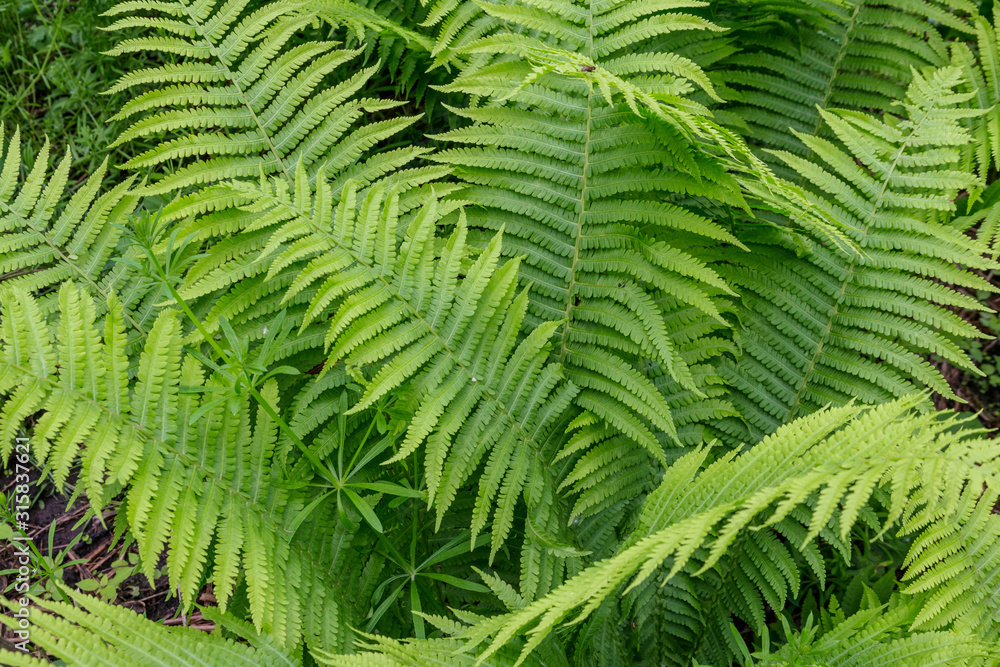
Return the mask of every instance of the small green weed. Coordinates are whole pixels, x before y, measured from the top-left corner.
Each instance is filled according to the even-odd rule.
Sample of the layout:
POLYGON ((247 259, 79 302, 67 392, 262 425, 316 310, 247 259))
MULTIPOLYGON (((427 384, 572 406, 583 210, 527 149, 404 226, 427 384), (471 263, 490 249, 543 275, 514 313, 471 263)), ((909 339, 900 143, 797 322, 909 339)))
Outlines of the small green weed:
MULTIPOLYGON (((97 28, 110 22, 99 15, 114 4, 108 0, 65 2, 54 0, 0 0, 0 101, 0 120, 9 128, 19 127, 22 134, 24 162, 22 170, 30 170, 37 152, 48 137, 62 151, 67 145, 74 154, 71 182, 78 183, 95 170, 108 155, 113 166, 122 163, 132 154, 122 149, 106 150, 128 124, 124 121, 105 122, 127 99, 126 93, 108 96, 102 94, 125 70, 157 65, 156 59, 141 55, 128 59, 108 58, 100 53, 112 48, 121 38, 97 28)), ((112 173, 108 180, 118 179, 112 173)))

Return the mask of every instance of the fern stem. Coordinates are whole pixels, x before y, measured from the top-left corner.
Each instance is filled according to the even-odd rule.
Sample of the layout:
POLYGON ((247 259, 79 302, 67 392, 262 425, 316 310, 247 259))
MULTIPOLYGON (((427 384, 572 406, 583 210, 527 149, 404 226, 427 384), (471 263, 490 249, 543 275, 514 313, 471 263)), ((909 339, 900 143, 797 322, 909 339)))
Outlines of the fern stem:
MULTIPOLYGON (((572 261, 567 289, 567 301, 558 362, 563 365, 567 351, 568 334, 572 323, 571 312, 574 306, 574 300, 573 291, 575 286, 577 266, 580 259, 580 243, 583 232, 584 219, 586 214, 587 201, 588 179, 594 96, 593 86, 592 82, 588 80, 587 116, 583 150, 582 178, 580 192, 580 205, 576 226, 572 261)), ((586 56, 591 59, 593 55, 593 19, 594 13, 593 0, 588 5, 588 23, 587 27, 588 39, 586 56)))

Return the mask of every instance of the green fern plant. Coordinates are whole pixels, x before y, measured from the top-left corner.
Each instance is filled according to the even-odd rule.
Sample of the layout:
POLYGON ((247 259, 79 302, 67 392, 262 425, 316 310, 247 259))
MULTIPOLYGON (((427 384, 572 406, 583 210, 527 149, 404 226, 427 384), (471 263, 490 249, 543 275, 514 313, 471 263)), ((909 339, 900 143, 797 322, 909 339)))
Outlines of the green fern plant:
POLYGON ((952 63, 961 68, 965 77, 976 93, 975 107, 985 112, 974 120, 974 140, 975 160, 978 167, 978 174, 984 181, 988 176, 990 167, 1000 161, 1000 130, 997 104, 1000 100, 1000 87, 995 77, 995 63, 999 55, 996 28, 983 17, 978 17, 975 24, 976 40, 971 46, 963 42, 957 42, 952 45, 952 63), (973 49, 978 50, 978 59, 973 49))
POLYGON ((810 618, 800 632, 793 633, 787 621, 783 619, 783 627, 788 641, 775 652, 764 650, 756 653, 744 664, 781 665, 836 665, 853 666, 887 664, 894 662, 907 664, 931 664, 940 660, 957 665, 988 665, 996 656, 990 646, 983 644, 974 636, 952 631, 940 632, 907 632, 907 626, 914 620, 914 606, 894 599, 884 606, 872 593, 866 601, 867 607, 848 617, 838 608, 831 609, 828 623, 818 623, 810 618))
MULTIPOLYGON (((26 419, 35 421, 35 455, 52 469, 57 485, 63 485, 76 458, 81 458, 81 480, 94 506, 101 507, 124 486, 128 488, 122 508, 137 541, 146 576, 151 577, 159 553, 169 547, 167 567, 172 582, 188 605, 209 572, 222 608, 233 593, 238 577, 245 577, 255 625, 292 644, 304 630, 320 645, 342 646, 349 631, 327 580, 319 574, 324 561, 295 539, 288 526, 310 499, 282 488, 275 468, 278 425, 265 409, 251 406, 245 392, 240 399, 226 373, 207 375, 194 356, 182 354, 181 329, 175 310, 161 312, 146 338, 135 379, 129 381, 122 308, 112 296, 101 334, 91 298, 72 283, 65 283, 59 292, 60 322, 50 330, 36 301, 21 288, 6 288, 2 297, 3 408, 0 417, 4 458, 10 457, 12 440, 26 419), (312 583, 303 589, 290 583, 301 579, 312 583)), ((277 384, 271 379, 260 391, 265 400, 277 405, 277 384)))
MULTIPOLYGON (((302 653, 283 649, 269 637, 258 633, 248 624, 212 611, 205 611, 206 616, 239 638, 250 641, 251 647, 229 638, 174 630, 151 622, 133 612, 101 601, 96 598, 68 591, 79 607, 60 602, 44 603, 45 613, 33 614, 32 641, 54 655, 77 664, 104 664, 109 665, 152 664, 186 666, 195 664, 255 667, 302 664, 302 653)), ((5 650, 2 658, 12 667, 38 667, 49 663, 5 650)), ((4 622, 10 624, 10 618, 4 617, 4 622)))
MULTIPOLYGON (((995 64, 1000 53, 996 28, 984 17, 978 17, 975 24, 976 38, 975 43, 956 42, 951 46, 952 63, 959 68, 973 93, 972 107, 982 109, 982 114, 968 121, 973 139, 963 160, 975 163, 977 173, 984 183, 988 181, 991 169, 997 165, 1000 154, 1000 110, 997 105, 1000 100, 1000 88, 997 81, 995 64)), ((973 190, 964 201, 966 208, 952 221, 952 225, 963 230, 975 225, 977 238, 995 248, 997 242, 999 209, 996 204, 996 187, 987 187, 985 191, 973 190)))
MULTIPOLYGON (((747 128, 746 136, 762 148, 786 151, 807 159, 814 157, 811 148, 797 139, 798 134, 833 139, 822 113, 838 108, 867 109, 881 113, 890 112, 895 101, 904 97, 914 69, 946 66, 949 61, 948 45, 936 26, 944 26, 968 37, 975 31, 971 20, 979 14, 975 4, 961 0, 935 0, 931 2, 896 2, 889 6, 865 0, 852 0, 848 2, 810 2, 777 11, 785 27, 779 29, 772 23, 742 28, 735 25, 741 49, 729 59, 717 63, 718 75, 737 100, 731 110, 747 128)), ((783 161, 762 155, 782 176, 797 180, 802 176, 783 161)))
POLYGON ((996 502, 992 488, 983 494, 970 487, 964 492, 958 503, 946 508, 931 507, 909 519, 912 526, 927 525, 915 540, 904 564, 907 569, 902 593, 917 597, 919 612, 912 621, 912 627, 930 630, 952 627, 974 636, 991 636, 997 631, 996 596, 997 557, 991 548, 1000 529, 1000 523, 992 512, 996 502))
MULTIPOLYGON (((138 279, 132 271, 112 260, 117 253, 126 252, 122 238, 123 226, 138 205, 139 198, 131 189, 136 178, 132 177, 102 195, 99 188, 108 171, 106 162, 79 187, 70 199, 66 201, 71 158, 68 151, 51 174, 47 174, 50 150, 49 143, 34 158, 34 167, 22 183, 18 182, 22 164, 20 133, 16 129, 6 146, 3 169, 0 173, 0 223, 3 233, 0 279, 5 285, 15 286, 41 297, 40 306, 45 315, 57 309, 56 289, 67 280, 77 281, 92 295, 106 301, 110 295, 120 293, 126 305, 123 315, 136 331, 147 331, 156 312, 155 305, 163 296, 158 290, 138 279)), ((4 149, 4 128, 0 123, 0 155, 4 149)))
POLYGON ((959 108, 972 94, 954 91, 962 76, 956 68, 944 68, 926 76, 915 73, 899 119, 879 120, 856 111, 820 112, 842 147, 817 136, 797 135, 818 159, 814 163, 788 152, 775 152, 810 185, 812 201, 838 218, 858 249, 847 252, 818 240, 771 227, 751 228, 740 236, 751 252, 737 256, 720 273, 741 292, 741 359, 722 373, 734 388, 733 400, 747 421, 753 439, 831 402, 842 404, 856 397, 865 403, 878 403, 925 385, 949 397, 953 392, 922 355, 931 351, 959 367, 977 371, 955 341, 981 334, 944 306, 982 310, 983 305, 942 283, 991 291, 996 288, 962 266, 989 271, 994 264, 982 255, 988 248, 934 219, 935 212, 953 212, 956 192, 978 185, 973 175, 958 168, 959 152, 971 139, 960 120, 980 113, 959 108))
POLYGON ((721 320, 712 291, 729 289, 712 268, 685 250, 685 239, 700 236, 739 246, 739 242, 719 225, 669 200, 672 194, 700 196, 738 206, 743 202, 737 182, 710 156, 689 150, 671 122, 651 123, 635 114, 642 102, 676 123, 673 112, 652 97, 656 85, 689 121, 681 96, 694 84, 712 88, 695 64, 666 53, 645 57, 618 55, 643 32, 637 18, 653 13, 651 30, 713 29, 712 24, 651 6, 634 16, 610 4, 595 11, 568 1, 550 15, 530 5, 482 5, 489 15, 573 44, 558 49, 525 34, 498 34, 469 45, 466 51, 510 54, 514 57, 460 75, 446 90, 493 98, 490 106, 454 110, 475 124, 437 137, 467 147, 445 150, 433 158, 455 167, 455 175, 470 185, 457 196, 475 206, 468 213, 475 243, 503 223, 510 239, 508 253, 525 254, 523 276, 532 282, 530 321, 565 320, 553 353, 581 390, 575 402, 659 457, 663 457, 654 433, 662 430, 676 440, 676 425, 664 398, 636 366, 639 358, 654 360, 685 389, 698 391, 664 324, 665 317, 652 295, 665 294, 721 320))
MULTIPOLYGON (((142 572, 152 578, 159 561, 184 613, 210 584, 220 609, 202 609, 217 631, 169 629, 71 590, 58 602, 32 600, 35 644, 69 664, 504 665, 886 664, 995 664, 997 623, 997 446, 965 419, 928 410, 926 389, 956 398, 932 359, 975 373, 962 341, 979 333, 961 313, 986 309, 997 216, 995 26, 992 10, 963 0, 777 3, 752 0, 359 0, 125 0, 109 10, 110 30, 130 30, 110 55, 142 54, 160 64, 108 84, 135 97, 103 115, 130 123, 113 148, 147 145, 114 171, 76 175, 68 159, 50 167, 47 146, 24 177, 17 132, 0 158, 0 455, 10 461, 15 435, 29 434, 34 458, 61 489, 84 492, 94 508, 116 507, 115 536, 135 540, 142 572)), ((22 655, 2 654, 5 664, 41 664, 22 655)))
POLYGON ((317 283, 300 327, 303 331, 320 312, 333 311, 325 341, 329 366, 343 359, 350 370, 383 362, 352 411, 361 411, 392 391, 399 391, 397 402, 413 415, 397 453, 387 463, 403 460, 426 442, 424 462, 429 500, 437 509, 439 520, 485 455, 490 453, 475 506, 471 539, 482 530, 496 503, 492 554, 496 552, 509 531, 522 489, 539 486, 544 476, 537 454, 577 389, 564 381, 560 365, 547 362, 551 337, 558 323, 542 324, 517 343, 528 302, 527 292, 517 293, 518 260, 498 268, 502 234, 497 234, 476 261, 465 268, 467 232, 463 213, 440 253, 436 251, 433 234, 441 203, 432 196, 410 224, 406 242, 396 253, 399 195, 374 186, 359 205, 353 186, 349 184, 334 217, 329 209, 330 191, 322 187, 315 196, 290 198, 279 180, 274 185, 230 185, 261 209, 263 220, 287 220, 261 254, 272 261, 265 282, 294 261, 308 261, 282 298, 287 301, 317 283), (267 250, 282 241, 287 249, 272 256, 267 250))
MULTIPOLYGON (((336 208, 331 194, 333 185, 325 180, 313 194, 305 167, 300 167, 295 192, 290 192, 283 181, 235 182, 218 186, 212 192, 230 201, 252 202, 241 207, 251 224, 244 232, 266 231, 270 237, 254 258, 210 253, 192 269, 178 296, 186 301, 224 292, 206 316, 206 332, 211 335, 225 322, 256 339, 273 310, 290 307, 286 320, 300 327, 296 347, 279 351, 276 358, 315 347, 324 352, 324 372, 342 360, 366 387, 352 413, 364 410, 392 392, 398 392, 397 409, 413 415, 397 454, 387 462, 401 461, 426 442, 428 450, 424 463, 429 501, 435 504, 439 521, 485 455, 491 453, 474 512, 471 540, 485 527, 495 501, 499 502, 493 529, 493 554, 505 539, 524 486, 542 488, 545 474, 536 455, 551 438, 560 439, 553 427, 577 389, 564 381, 561 366, 547 361, 555 323, 541 325, 523 340, 517 341, 529 299, 524 291, 517 295, 517 261, 498 267, 502 235, 495 236, 485 253, 469 264, 464 213, 459 212, 457 228, 440 248, 433 237, 436 223, 453 208, 431 192, 410 218, 404 244, 396 242, 404 207, 394 184, 371 186, 361 201, 354 181, 349 181, 336 208)), ((532 494, 528 505, 542 504, 542 499, 532 494)))
MULTIPOLYGON (((952 424, 932 414, 919 416, 911 411, 923 398, 916 396, 876 407, 847 424, 860 411, 855 406, 823 410, 780 429, 743 455, 727 455, 697 474, 708 452, 702 448, 674 465, 655 494, 648 499, 634 537, 617 555, 591 566, 545 597, 518 610, 476 624, 460 633, 471 648, 488 641, 482 655, 488 657, 523 631, 528 635, 522 658, 574 609, 582 608, 575 622, 588 618, 604 599, 635 575, 626 591, 640 584, 665 562, 675 575, 704 543, 709 551, 699 571, 711 569, 741 533, 751 526, 774 526, 811 498, 815 501, 799 548, 812 541, 836 514, 841 537, 845 537, 882 479, 888 488, 883 500, 888 514, 882 531, 922 509, 956 506, 965 490, 995 484, 996 452, 980 437, 949 433, 952 424)), ((962 615, 976 614, 968 604, 962 615)), ((937 544, 938 554, 948 549, 937 544)))
POLYGON ((368 149, 414 122, 414 117, 392 118, 356 127, 358 119, 400 106, 396 101, 354 97, 376 71, 378 65, 363 69, 331 86, 320 87, 362 51, 337 49, 335 41, 303 40, 298 35, 316 19, 303 2, 274 1, 254 10, 247 1, 223 3, 154 3, 141 1, 118 4, 106 14, 118 18, 108 29, 139 27, 164 31, 169 35, 124 40, 110 55, 119 55, 144 51, 176 54, 181 61, 127 74, 109 91, 151 87, 121 108, 114 118, 129 118, 142 114, 115 142, 117 146, 136 138, 169 131, 172 136, 125 163, 124 168, 156 171, 172 161, 170 172, 143 189, 144 194, 164 194, 230 178, 279 173, 291 179, 299 161, 328 176, 344 172, 371 180, 427 152, 419 147, 403 148, 370 160, 357 161, 368 149))
POLYGON ((422 104, 426 114, 434 114, 437 95, 431 86, 444 82, 440 71, 432 75, 427 71, 432 63, 431 56, 434 46, 433 40, 419 30, 426 11, 423 3, 413 0, 401 2, 382 0, 365 0, 361 2, 348 2, 344 0, 318 0, 310 4, 310 9, 329 24, 347 30, 349 42, 364 47, 368 59, 377 58, 381 68, 398 94, 422 104))

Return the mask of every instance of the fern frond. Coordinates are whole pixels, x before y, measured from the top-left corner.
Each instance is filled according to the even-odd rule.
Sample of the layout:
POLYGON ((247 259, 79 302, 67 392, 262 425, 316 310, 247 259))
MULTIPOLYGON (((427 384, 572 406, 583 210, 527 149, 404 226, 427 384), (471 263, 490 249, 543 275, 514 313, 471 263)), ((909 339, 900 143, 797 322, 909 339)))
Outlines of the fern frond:
MULTIPOLYGON (((710 554, 707 546, 696 549, 688 563, 674 574, 666 562, 656 573, 633 589, 622 606, 638 629, 634 640, 659 656, 661 663, 683 665, 693 661, 710 664, 728 664, 739 657, 738 647, 733 644, 730 628, 736 617, 760 636, 769 632, 766 623, 768 611, 781 609, 799 596, 806 580, 812 578, 824 585, 835 566, 824 560, 819 544, 827 544, 846 564, 851 556, 850 541, 841 534, 837 513, 820 529, 816 541, 805 542, 816 503, 813 497, 773 526, 758 526, 737 536, 726 552, 710 571, 700 571, 710 554)), ((876 533, 881 527, 872 508, 863 505, 856 522, 864 528, 876 533)))
MULTIPOLYGON (((582 606, 577 622, 592 614, 606 597, 632 577, 631 590, 667 562, 672 575, 681 570, 702 544, 709 550, 700 571, 714 567, 738 535, 750 527, 774 525, 811 498, 815 501, 801 545, 812 542, 843 502, 844 507, 866 502, 875 488, 864 480, 882 480, 891 489, 887 525, 895 524, 911 505, 921 507, 955 503, 963 488, 980 488, 983 483, 996 484, 997 459, 987 440, 953 429, 955 419, 940 419, 934 414, 917 415, 911 410, 923 400, 920 396, 905 398, 870 409, 858 417, 858 407, 829 408, 792 422, 741 455, 727 454, 694 477, 705 451, 693 453, 647 502, 635 536, 618 555, 592 565, 547 596, 519 610, 495 618, 480 621, 464 634, 471 648, 493 637, 482 655, 487 657, 523 631, 529 635, 522 656, 526 655, 572 610, 582 606), (940 473, 945 461, 952 462, 945 476, 940 473)), ((850 519, 841 514, 840 531, 843 536, 851 529, 850 519)))
MULTIPOLYGON (((738 352, 731 340, 724 338, 726 327, 697 309, 672 298, 662 298, 657 301, 663 313, 666 329, 691 373, 694 388, 686 388, 674 379, 659 364, 647 363, 641 368, 666 401, 677 424, 678 447, 668 442, 664 433, 657 439, 672 461, 688 450, 723 435, 718 429, 731 421, 739 421, 740 415, 727 400, 728 388, 714 366, 724 358, 736 358, 738 352)), ((560 480, 560 488, 570 490, 576 498, 570 520, 597 515, 624 501, 643 498, 653 487, 654 478, 649 471, 657 466, 657 460, 647 451, 630 445, 628 439, 591 414, 583 413, 572 424, 572 436, 557 458, 572 461, 572 470, 560 480)))
MULTIPOLYGON (((991 168, 1000 163, 1000 82, 997 78, 997 69, 1000 64, 1000 40, 995 22, 992 26, 985 17, 977 16, 975 20, 975 42, 954 41, 951 45, 952 64, 962 71, 965 81, 975 96, 969 101, 973 107, 981 110, 982 114, 969 120, 973 140, 967 151, 970 155, 963 162, 974 162, 976 172, 983 183, 989 182, 991 168)), ((977 237, 994 247, 996 242, 995 214, 989 215, 977 237)), ((976 202, 978 190, 974 190, 968 200, 970 205, 976 202)))
POLYGON ((110 90, 134 94, 114 118, 128 126, 113 146, 145 144, 121 165, 136 174, 102 195, 107 165, 71 186, 69 157, 50 169, 48 143, 22 179, 18 134, 0 159, 0 458, 10 459, 15 436, 29 436, 36 461, 62 491, 73 480, 94 509, 119 504, 115 536, 128 535, 148 579, 160 565, 184 612, 210 584, 220 607, 203 611, 220 629, 212 636, 161 627, 76 592, 37 607, 33 640, 65 661, 85 664, 498 665, 886 664, 899 661, 996 666, 1000 610, 1000 450, 970 419, 931 412, 925 390, 956 398, 929 356, 975 374, 963 341, 980 333, 959 311, 982 311, 1000 218, 1000 89, 998 32, 972 0, 736 0, 119 0, 109 30, 129 30, 110 54, 151 56, 156 65, 127 73, 110 90), (423 114, 382 96, 395 89, 423 114))
POLYGON ((310 9, 329 24, 347 31, 346 44, 363 46, 368 60, 380 62, 379 72, 391 81, 399 95, 413 102, 422 103, 425 114, 430 117, 438 108, 439 95, 433 87, 445 83, 446 72, 443 68, 433 71, 434 40, 426 35, 421 26, 428 10, 420 0, 317 0, 309 5, 310 9))
POLYGON ((551 645, 543 648, 523 663, 519 662, 517 647, 511 646, 484 660, 461 652, 463 647, 461 640, 448 638, 412 642, 379 636, 367 636, 361 646, 371 650, 356 655, 340 656, 316 653, 315 657, 320 664, 336 667, 431 667, 444 664, 460 667, 512 667, 516 664, 525 664, 529 667, 544 667, 550 665, 568 665, 567 659, 559 648, 551 645))
MULTIPOLYGON (((265 177, 263 186, 221 184, 176 200, 163 209, 161 219, 171 224, 179 238, 188 239, 191 252, 200 251, 200 255, 184 271, 181 295, 200 315, 209 331, 215 333, 223 317, 237 333, 253 343, 266 339, 269 324, 280 315, 289 323, 306 324, 298 335, 285 340, 274 360, 290 360, 303 371, 325 362, 324 349, 327 327, 321 323, 332 314, 336 293, 321 289, 327 268, 321 257, 338 201, 349 185, 351 199, 349 215, 357 215, 356 204, 374 187, 384 201, 386 189, 396 192, 398 207, 395 212, 403 221, 395 227, 402 232, 420 206, 435 193, 445 194, 458 189, 458 185, 436 182, 448 170, 437 166, 400 170, 384 178, 383 168, 392 170, 401 165, 393 160, 393 151, 377 156, 372 162, 380 163, 374 174, 349 169, 346 180, 320 179, 314 206, 307 167, 299 165, 293 197, 285 184, 270 185, 265 177), (261 213, 253 207, 259 193, 266 190, 272 198, 279 190, 286 199, 291 196, 307 208, 261 213), (326 296, 313 302, 320 291, 326 296), (271 263, 281 257, 281 266, 271 263)), ((372 226, 357 233, 374 233, 379 210, 372 219, 364 218, 362 224, 372 226)), ((401 238, 383 237, 381 241, 398 247, 401 238)), ((341 223, 353 228, 356 220, 349 218, 341 223)), ((200 332, 191 332, 191 341, 200 340, 200 332)), ((165 253, 165 242, 156 249, 165 253)), ((345 286, 356 277, 345 277, 345 286)))
POLYGON ((912 627, 925 630, 953 628, 977 636, 994 636, 1000 626, 997 619, 1000 608, 1000 557, 1000 517, 993 513, 998 495, 997 488, 991 487, 985 492, 971 488, 967 489, 956 507, 930 507, 908 520, 913 527, 927 523, 926 528, 916 537, 904 563, 906 570, 903 580, 907 584, 901 589, 904 594, 917 596, 919 612, 912 621, 912 627))
POLYGON ((951 284, 989 291, 996 289, 964 267, 989 270, 995 264, 982 256, 987 247, 930 218, 930 213, 953 211, 956 191, 976 185, 975 177, 956 168, 959 151, 971 138, 959 122, 977 112, 956 108, 970 96, 954 92, 961 78, 957 68, 945 68, 926 76, 915 74, 904 106, 906 115, 900 122, 881 121, 856 111, 820 112, 844 149, 822 138, 798 135, 821 162, 813 163, 787 152, 774 153, 810 183, 814 204, 843 222, 844 232, 858 248, 848 252, 807 236, 794 241, 789 234, 773 227, 749 227, 740 237, 752 251, 745 255, 730 254, 730 266, 719 270, 741 293, 739 341, 744 353, 737 365, 721 367, 722 375, 734 388, 733 402, 749 422, 752 439, 831 402, 842 404, 855 398, 866 403, 878 403, 926 385, 946 396, 953 396, 950 387, 922 355, 933 353, 962 368, 977 372, 955 340, 981 335, 946 306, 983 310, 983 305, 945 285, 951 284))
MULTIPOLYGON (((48 173, 50 146, 47 142, 34 158, 34 167, 23 182, 18 181, 22 165, 20 131, 16 129, 6 146, 0 180, 0 282, 7 286, 16 286, 39 297, 39 305, 45 315, 56 311, 58 298, 53 290, 69 279, 77 281, 91 294, 102 301, 131 283, 124 315, 137 331, 147 331, 155 314, 154 304, 163 297, 154 286, 145 284, 132 271, 111 261, 119 251, 123 225, 138 205, 139 197, 130 189, 136 179, 132 176, 102 195, 99 188, 107 173, 107 163, 102 164, 67 200, 71 156, 68 149, 52 173, 48 173)), ((5 144, 4 126, 0 122, 0 156, 5 144)))
MULTIPOLYGON (((170 628, 147 619, 130 610, 66 589, 66 593, 78 606, 58 601, 34 601, 40 606, 33 609, 30 628, 31 642, 71 665, 104 665, 124 667, 137 664, 182 667, 197 665, 204 667, 291 667, 303 664, 301 652, 283 649, 239 622, 217 614, 211 616, 241 638, 251 641, 249 645, 214 634, 183 628, 170 628)), ((0 660, 7 665, 45 665, 20 653, 0 651, 0 660)), ((16 627, 16 622, 5 615, 2 622, 16 627)))
MULTIPOLYGON (((974 636, 957 631, 929 632, 908 632, 917 611, 914 604, 894 598, 889 604, 863 609, 845 619, 840 620, 828 631, 820 634, 815 619, 809 619, 800 631, 789 635, 786 643, 775 652, 761 651, 754 654, 754 664, 791 666, 822 665, 832 667, 856 667, 892 664, 913 664, 986 665, 995 659, 995 649, 974 636)), ((786 631, 790 630, 787 621, 783 621, 786 631)))
POLYGON ((423 29, 435 31, 431 55, 436 58, 435 65, 439 66, 447 64, 459 58, 456 52, 486 35, 492 34, 503 24, 502 20, 483 11, 481 4, 472 0, 435 0, 429 4, 426 16, 419 26, 423 29))
POLYGON ((501 235, 497 233, 479 258, 467 265, 465 214, 460 212, 456 229, 440 248, 433 233, 442 215, 454 207, 438 198, 432 189, 409 221, 402 246, 396 243, 401 230, 399 194, 383 185, 373 186, 359 203, 355 185, 349 182, 336 209, 327 181, 312 195, 302 168, 296 193, 289 193, 281 180, 257 184, 237 182, 226 185, 256 213, 251 229, 275 229, 249 268, 244 256, 224 263, 181 292, 185 300, 223 287, 231 292, 208 316, 210 331, 245 289, 235 283, 255 274, 277 290, 286 286, 281 301, 302 303, 304 308, 292 317, 304 333, 316 319, 324 320, 326 369, 343 360, 349 369, 378 368, 352 412, 364 410, 392 392, 400 408, 412 416, 398 452, 388 462, 403 460, 423 445, 428 494, 440 520, 478 465, 489 454, 473 516, 472 539, 482 530, 496 505, 493 527, 494 554, 511 529, 516 503, 532 479, 543 473, 537 456, 576 389, 563 381, 560 365, 547 362, 556 323, 539 324, 524 340, 517 339, 529 300, 526 292, 517 293, 518 260, 500 267, 501 235))
MULTIPOLYGON (((106 12, 111 16, 131 15, 116 20, 109 29, 140 26, 152 30, 174 25, 177 33, 168 38, 144 38, 123 41, 111 54, 141 51, 176 53, 181 61, 125 75, 109 92, 150 86, 126 105, 114 118, 127 118, 143 113, 112 145, 120 145, 137 138, 165 134, 167 138, 122 166, 131 169, 157 169, 172 161, 179 168, 141 190, 144 194, 164 194, 227 179, 277 173, 292 181, 298 161, 310 167, 311 174, 336 175, 356 164, 367 150, 416 121, 413 117, 394 118, 356 127, 365 114, 394 108, 398 103, 356 96, 376 70, 373 66, 332 82, 330 77, 360 55, 361 50, 337 50, 335 42, 303 40, 300 33, 316 19, 306 4, 289 0, 276 0, 253 10, 247 0, 237 2, 121 4, 106 12)), ((411 147, 405 151, 411 160, 426 151, 411 147)))
MULTIPOLYGON (((232 380, 219 375, 206 376, 193 356, 182 354, 181 331, 175 310, 163 310, 146 337, 135 382, 129 383, 124 347, 125 329, 120 306, 112 295, 101 337, 90 296, 69 281, 61 287, 57 346, 36 301, 20 287, 7 288, 0 294, 2 330, 0 353, 0 451, 6 461, 15 432, 34 414, 34 454, 53 470, 57 485, 62 486, 75 459, 82 458, 80 481, 95 507, 101 508, 119 489, 127 489, 122 509, 138 544, 145 572, 150 578, 160 553, 168 549, 167 568, 171 583, 188 606, 209 573, 219 603, 224 609, 244 569, 254 623, 290 647, 299 643, 304 632, 314 645, 343 648, 350 633, 342 605, 321 569, 331 566, 327 546, 315 553, 286 529, 311 498, 282 487, 279 470, 274 467, 277 426, 264 409, 251 406, 245 396, 236 402, 215 399, 232 391, 232 380)), ((277 386, 272 379, 262 388, 262 397, 277 406, 277 386)))
MULTIPOLYGON (((738 33, 739 52, 718 65, 718 75, 739 100, 730 111, 746 125, 748 138, 764 148, 785 151, 806 159, 812 155, 810 147, 796 139, 798 134, 832 138, 821 112, 837 108, 867 109, 877 113, 889 112, 895 101, 904 97, 914 69, 948 65, 948 48, 938 25, 971 35, 978 8, 966 0, 899 1, 890 6, 868 0, 829 2, 823 0, 792 8, 795 29, 777 33, 773 25, 753 26, 738 33)), ((781 176, 798 180, 799 174, 782 162, 765 156, 781 176)))
MULTIPOLYGON (((432 40, 409 26, 420 23, 421 6, 418 2, 394 3, 368 0, 361 2, 347 2, 343 0, 319 0, 310 4, 310 8, 329 23, 349 26, 358 42, 364 44, 385 39, 385 32, 404 39, 407 50, 430 52, 434 46, 432 40), (367 39, 374 36, 375 40, 367 39)), ((381 50, 393 48, 391 44, 374 48, 381 50)))
MULTIPOLYGON (((687 75, 708 86, 696 65, 665 53, 639 59, 621 54, 637 24, 617 2, 594 6, 569 1, 546 4, 542 12, 531 3, 483 6, 486 12, 570 43, 558 48, 524 34, 497 34, 470 45, 466 51, 502 53, 518 56, 461 74, 446 90, 492 97, 490 107, 453 110, 476 124, 436 137, 468 147, 445 150, 431 159, 454 166, 456 175, 470 186, 459 195, 476 207, 469 209, 470 237, 479 246, 502 224, 507 229, 509 254, 524 254, 522 281, 532 283, 529 326, 545 320, 566 320, 553 351, 572 381, 582 388, 575 402, 662 459, 662 450, 653 432, 662 431, 677 439, 676 424, 663 397, 637 367, 641 357, 655 361, 685 389, 695 390, 690 371, 662 323, 665 316, 654 297, 664 293, 721 321, 713 290, 728 289, 711 267, 669 240, 670 234, 687 234, 738 244, 730 234, 711 221, 668 200, 674 194, 708 197, 738 206, 743 202, 738 183, 713 159, 688 145, 671 121, 683 126, 701 112, 681 96, 691 89, 681 77, 687 75), (646 114, 661 114, 670 123, 641 118, 646 114)), ((650 8, 656 24, 679 30, 713 27, 680 14, 662 12, 677 3, 650 8)))

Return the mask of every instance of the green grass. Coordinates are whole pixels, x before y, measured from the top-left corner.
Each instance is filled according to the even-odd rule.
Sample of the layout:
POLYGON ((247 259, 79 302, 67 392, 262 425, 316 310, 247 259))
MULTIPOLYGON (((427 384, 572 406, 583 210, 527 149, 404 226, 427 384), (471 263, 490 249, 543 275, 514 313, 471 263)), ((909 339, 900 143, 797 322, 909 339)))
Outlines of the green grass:
MULTIPOLYGON (((74 156, 70 182, 79 183, 108 156, 112 165, 121 163, 143 147, 134 145, 108 151, 107 147, 127 125, 124 121, 106 122, 128 98, 128 92, 111 96, 102 94, 123 72, 157 64, 141 55, 115 59, 101 54, 127 35, 99 30, 110 21, 99 15, 114 3, 110 0, 64 2, 57 0, 0 0, 0 119, 10 131, 16 126, 21 129, 25 169, 31 169, 35 155, 48 137, 58 153, 70 147, 74 156)), ((108 180, 119 180, 112 170, 108 180)))

